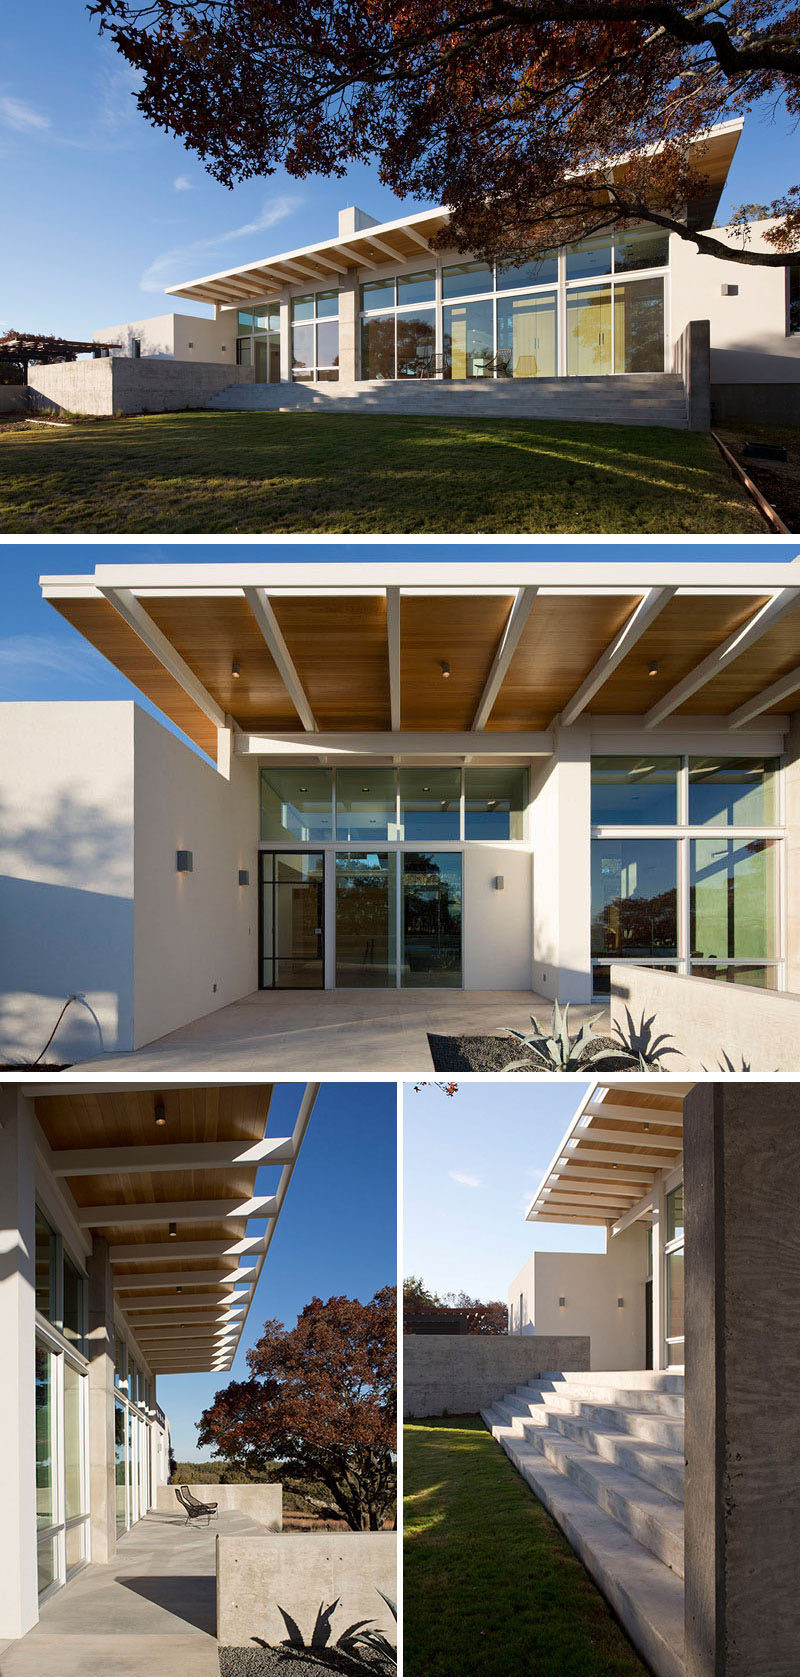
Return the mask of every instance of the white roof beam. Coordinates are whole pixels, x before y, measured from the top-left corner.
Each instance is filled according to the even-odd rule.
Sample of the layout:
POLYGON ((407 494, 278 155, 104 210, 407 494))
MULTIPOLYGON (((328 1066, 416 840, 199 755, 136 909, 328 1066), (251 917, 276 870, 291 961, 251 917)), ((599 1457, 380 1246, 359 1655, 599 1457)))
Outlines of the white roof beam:
POLYGON ((745 726, 768 709, 797 693, 800 688, 800 664, 758 694, 746 701, 732 712, 729 717, 729 727, 733 730, 745 726))
POLYGON ((649 1191, 632 1207, 627 1210, 624 1214, 613 1226, 611 1231, 613 1236, 621 1234, 634 1223, 651 1212, 653 1207, 653 1196, 654 1190, 652 1186, 649 1191))
MULTIPOLYGON (((644 1137, 623 1129, 608 1128, 593 1124, 590 1128, 581 1130, 579 1137, 582 1146, 584 1142, 626 1143, 632 1147, 642 1143, 645 1148, 671 1150, 678 1152, 682 1151, 683 1145, 682 1135, 676 1136, 648 1133, 644 1137)), ((570 1156, 580 1156, 574 1148, 570 1156)), ((591 1153, 592 1149, 588 1147, 587 1152, 591 1153)), ((666 1122, 662 1119, 655 1122, 666 1122)))
POLYGON ((425 238, 415 230, 410 227, 406 227, 402 229, 403 234, 415 244, 427 252, 431 253, 431 246, 429 240, 425 238))
POLYGON ((244 1202, 230 1199, 160 1202, 137 1204, 121 1202, 78 1208, 78 1223, 83 1228, 124 1225, 141 1226, 169 1221, 176 1222, 223 1221, 233 1219, 270 1218, 276 1215, 276 1196, 257 1196, 244 1202))
POLYGON ((472 724, 473 730, 479 732, 484 730, 527 621, 538 591, 536 587, 524 587, 518 590, 514 599, 482 694, 472 724))
MULTIPOLYGON (((611 1119, 615 1122, 629 1122, 637 1125, 668 1124, 681 1128, 683 1121, 683 1110, 673 1112, 668 1109, 629 1105, 621 1106, 607 1100, 599 1101, 591 1100, 584 1109, 584 1117, 611 1119)), ((595 1135, 594 1126, 582 1126, 578 1136, 595 1135)))
POLYGON ((130 589, 99 585, 99 591, 205 715, 219 728, 227 727, 226 713, 205 688, 142 606, 130 589))
POLYGON ((551 756, 555 744, 552 730, 540 732, 455 732, 391 730, 365 733, 317 732, 312 739, 298 732, 254 733, 236 733, 234 747, 237 754, 276 757, 315 757, 321 753, 349 758, 392 756, 457 759, 472 755, 479 757, 515 757, 525 761, 536 756, 551 756))
POLYGON ((732 662, 750 648, 790 610, 800 598, 800 588, 782 588, 772 595, 743 626, 733 633, 692 671, 672 688, 648 710, 643 719, 645 728, 654 728, 697 691, 729 667, 732 662))
POLYGON ((139 1244, 115 1244, 109 1247, 110 1264, 165 1259, 169 1261, 186 1258, 211 1258, 253 1255, 263 1249, 264 1235, 246 1235, 234 1240, 223 1237, 208 1241, 196 1240, 182 1242, 174 1240, 162 1240, 139 1244))
POLYGON ((368 229, 361 231, 359 236, 366 240, 371 246, 394 261, 404 263, 407 259, 406 254, 382 240, 371 235, 368 229))
POLYGON ((175 1293, 165 1297, 139 1298, 134 1301, 125 1301, 123 1307, 126 1316, 132 1324, 154 1310, 176 1311, 181 1310, 215 1311, 226 1315, 226 1319, 235 1315, 249 1303, 250 1289, 242 1294, 232 1293, 215 1294, 187 1293, 182 1295, 179 1287, 175 1293))
POLYGON ((81 1149, 60 1149, 51 1153, 51 1166, 56 1176, 65 1177, 116 1174, 124 1175, 165 1171, 227 1168, 237 1165, 283 1165, 292 1155, 290 1137, 265 1138, 253 1144, 245 1144, 240 1140, 217 1142, 81 1149))
POLYGON ((306 731, 315 733, 317 725, 312 709, 278 623, 266 590, 259 587, 245 587, 243 591, 249 607, 276 665, 287 692, 306 731))
POLYGON ((401 728, 401 622, 400 591, 398 587, 387 587, 386 592, 386 608, 390 701, 390 716, 392 732, 399 732, 401 728))
POLYGON ((610 676, 677 592, 677 587, 660 587, 647 590, 615 638, 601 656, 562 711, 559 719, 562 726, 569 726, 574 723, 610 676))
MULTIPOLYGON (((254 1272, 256 1266, 250 1265, 219 1275, 212 1270, 150 1272, 132 1271, 112 1271, 114 1287, 119 1290, 134 1291, 150 1291, 153 1287, 206 1285, 215 1288, 225 1288, 239 1281, 248 1281, 254 1272)), ((169 1256, 165 1245, 164 1256, 169 1256)), ((170 1242, 170 1248, 175 1242, 170 1242)))
MULTIPOLYGON (((678 1161, 675 1153, 666 1158, 662 1155, 647 1153, 637 1153, 635 1161, 636 1167, 656 1171, 671 1168, 678 1161)), ((614 1162, 629 1165, 634 1162, 630 1152, 621 1152, 608 1145, 591 1156, 601 1164, 608 1164, 614 1162)), ((661 1137, 648 1137, 647 1141, 659 1147, 661 1141, 661 1137)), ((629 1146, 633 1145, 630 1137, 626 1137, 629 1146)))
MULTIPOLYGON (((176 1325, 173 1315, 161 1313, 138 1317, 130 1322, 131 1329, 136 1337, 154 1327, 165 1327, 174 1329, 176 1325)), ((187 1325, 204 1327, 208 1326, 213 1330, 214 1325, 222 1325, 230 1319, 220 1312, 207 1311, 197 1313, 189 1320, 187 1325)), ((183 1324, 180 1324, 180 1331, 183 1332, 183 1324)))
MULTIPOLYGON (((360 252, 341 241, 332 248, 336 254, 340 254, 347 259, 349 267, 365 267, 376 272, 383 264, 365 256, 360 252)), ((362 239, 366 236, 362 233, 353 237, 362 239)))

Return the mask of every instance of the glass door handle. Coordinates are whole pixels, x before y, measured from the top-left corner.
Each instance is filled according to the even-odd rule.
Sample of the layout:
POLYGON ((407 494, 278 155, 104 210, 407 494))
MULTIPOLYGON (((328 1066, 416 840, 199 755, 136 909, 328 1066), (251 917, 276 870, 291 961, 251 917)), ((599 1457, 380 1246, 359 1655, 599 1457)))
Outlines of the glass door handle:
POLYGON ((321 936, 324 929, 320 926, 315 927, 314 936, 321 936))

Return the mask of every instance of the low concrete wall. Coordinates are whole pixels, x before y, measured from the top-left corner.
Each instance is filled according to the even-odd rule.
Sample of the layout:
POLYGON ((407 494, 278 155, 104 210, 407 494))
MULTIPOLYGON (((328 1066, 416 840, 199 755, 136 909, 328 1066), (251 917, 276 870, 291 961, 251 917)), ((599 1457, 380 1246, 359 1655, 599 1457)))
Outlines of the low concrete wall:
POLYGON ((349 1625, 361 1620, 373 1621, 394 1645, 396 1641, 396 1622, 380 1591, 397 1601, 397 1537, 395 1533, 313 1532, 260 1537, 219 1536, 217 1540, 217 1638, 222 1646, 247 1646, 257 1636, 274 1645, 285 1641, 290 1632, 279 1610, 283 1609, 296 1623, 305 1641, 310 1643, 319 1607, 337 1603, 331 1622, 334 1642, 349 1625))
POLYGON ((710 322, 706 320, 694 320, 689 322, 674 344, 673 355, 673 370, 682 379, 686 394, 686 407, 688 428, 692 431, 709 431, 711 422, 710 389, 710 322))
POLYGON ((0 414, 7 413, 27 412, 28 404, 27 386, 19 384, 0 384, 0 414))
POLYGON ((783 425, 800 425, 800 363, 798 363, 798 377, 796 381, 745 384, 713 382, 711 386, 712 417, 715 425, 741 420, 748 422, 783 425))
POLYGON ((403 1405, 405 1418, 474 1413, 526 1382, 551 1371, 588 1371, 590 1367, 590 1337, 581 1335, 537 1336, 499 1335, 404 1335, 403 1405))
MULTIPOLYGON (((194 1498, 205 1503, 216 1502, 220 1511, 242 1513, 275 1533, 282 1531, 282 1487, 281 1483, 259 1484, 233 1484, 193 1483, 187 1487, 194 1498)), ((154 1507, 158 1513, 182 1513, 177 1497, 175 1485, 157 1486, 154 1507)))
POLYGON ((29 385, 32 406, 39 412, 65 412, 97 417, 198 409, 206 407, 212 396, 227 386, 252 382, 253 369, 228 364, 198 363, 157 358, 107 357, 29 369, 29 385))
POLYGON ((790 992, 776 993, 753 987, 622 964, 611 966, 611 1022, 625 1025, 627 1009, 637 1026, 643 1014, 654 1019, 654 1031, 667 1033, 677 1052, 664 1058, 663 1069, 681 1074, 704 1070, 800 1071, 800 994, 790 992))

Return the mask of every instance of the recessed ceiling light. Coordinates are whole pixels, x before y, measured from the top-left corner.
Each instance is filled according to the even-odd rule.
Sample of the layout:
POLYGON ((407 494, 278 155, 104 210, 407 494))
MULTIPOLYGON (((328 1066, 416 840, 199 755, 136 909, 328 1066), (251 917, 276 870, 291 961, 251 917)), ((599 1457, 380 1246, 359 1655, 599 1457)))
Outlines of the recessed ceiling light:
POLYGON ((308 789, 306 786, 300 786, 299 789, 300 793, 307 793, 308 789))
POLYGON ((648 676, 652 678, 658 675, 659 671, 659 664, 655 661, 651 661, 648 668, 648 676))
POLYGON ((423 789, 423 793, 430 793, 431 789, 430 786, 423 786, 422 791, 423 789))
POLYGON ((177 1238, 177 1226, 176 1222, 170 1222, 168 1228, 169 1238, 177 1238))
POLYGON ((450 679, 451 671, 449 662, 442 660, 440 663, 441 674, 443 679, 450 679))
POLYGON ((370 790, 369 786, 362 786, 361 790, 363 794, 364 793, 368 793, 370 790))
POLYGON ((231 668, 231 672, 233 679, 239 679, 241 674, 239 662, 238 660, 233 660, 231 668))
POLYGON ((167 1121, 164 1103, 161 1099, 155 1103, 154 1115, 154 1119, 156 1126, 161 1127, 165 1126, 167 1121))

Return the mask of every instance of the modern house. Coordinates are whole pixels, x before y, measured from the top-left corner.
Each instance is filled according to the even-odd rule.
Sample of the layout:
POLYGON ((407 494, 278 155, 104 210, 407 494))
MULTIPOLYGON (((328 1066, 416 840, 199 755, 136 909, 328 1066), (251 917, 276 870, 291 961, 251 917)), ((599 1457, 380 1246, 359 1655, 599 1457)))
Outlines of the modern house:
MULTIPOLYGON (((487 263, 445 246, 449 212, 440 205, 383 222, 354 207, 341 211, 337 232, 295 249, 255 257, 224 271, 182 281, 168 288, 168 296, 208 305, 214 318, 173 314, 96 329, 95 343, 120 346, 98 362, 31 370, 31 388, 46 402, 89 412, 130 412, 184 406, 361 410, 372 412, 539 415, 709 428, 709 381, 717 418, 728 411, 797 419, 800 378, 800 261, 790 269, 752 267, 701 255, 693 245, 652 225, 593 237, 534 261, 487 263)), ((697 137, 696 164, 707 185, 702 200, 685 207, 688 224, 708 229, 717 213, 743 124, 735 119, 697 137)), ((748 231, 750 249, 767 249, 768 222, 756 222, 748 231)), ((611 166, 624 174, 624 157, 611 166)))
MULTIPOLYGON (((638 1015, 649 985, 663 986, 661 1029, 705 1018, 710 1037, 692 1071, 725 1048, 753 1054, 744 1023, 766 1011, 795 1057, 800 979, 800 710, 800 562, 753 561, 545 563, 388 564, 98 564, 91 575, 43 577, 42 597, 129 678, 196 750, 132 702, 9 703, 1 706, 0 781, 3 796, 0 1051, 16 1062, 40 1055, 68 998, 49 1063, 138 1048, 248 997, 251 1021, 281 1014, 290 1032, 320 1023, 318 995, 357 992, 387 1021, 442 999, 515 992, 523 1023, 537 997, 582 1003, 619 997, 638 1015)), ((321 1027, 304 1069, 323 1066, 331 1034, 321 1027)), ((226 1040, 224 1015, 217 1026, 217 1050, 237 1041, 241 1017, 226 1040)))
POLYGON ((602 1226, 607 1230, 606 1256, 536 1253, 510 1285, 508 1345, 552 1348, 554 1334, 589 1336, 590 1356, 572 1372, 538 1362, 534 1376, 483 1405, 483 1420, 537 1497, 546 1505, 612 1605, 656 1677, 744 1677, 747 1672, 791 1673, 800 1629, 797 1592, 791 1587, 800 1525, 795 1485, 798 1412, 798 1320, 793 1203, 798 1190, 798 1084, 789 1082, 683 1083, 653 1078, 594 1084, 585 1094, 526 1215, 531 1222, 602 1226))
POLYGON ((157 1399, 160 1374, 230 1370, 312 1110, 318 1086, 298 1090, 298 1110, 291 1136, 273 1136, 269 1129, 270 1085, 233 1085, 82 1082, 68 1077, 55 1084, 39 1078, 0 1087, 0 1310, 4 1361, 0 1378, 0 1501, 3 1511, 0 1578, 0 1646, 23 1636, 37 1622, 39 1605, 68 1583, 90 1562, 113 1563, 119 1541, 154 1504, 169 1475, 169 1426, 157 1399), (258 1169, 267 1166, 274 1179, 267 1194, 254 1194, 258 1169))

